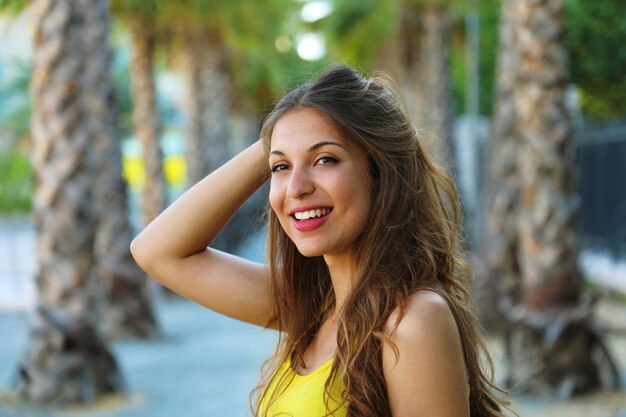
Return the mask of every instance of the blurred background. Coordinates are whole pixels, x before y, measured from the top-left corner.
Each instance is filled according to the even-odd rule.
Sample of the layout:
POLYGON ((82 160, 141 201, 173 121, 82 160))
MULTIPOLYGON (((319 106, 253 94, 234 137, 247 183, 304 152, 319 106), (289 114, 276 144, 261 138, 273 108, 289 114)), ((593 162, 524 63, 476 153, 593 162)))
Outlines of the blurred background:
MULTIPOLYGON (((261 364, 271 355, 278 335, 218 316, 159 287, 138 269, 127 250, 133 236, 188 187, 257 139, 262 118, 280 96, 335 62, 346 62, 364 73, 381 70, 392 76, 425 143, 454 177, 462 195, 466 235, 465 244, 475 268, 473 295, 494 358, 497 382, 511 390, 512 409, 522 416, 626 416, 626 94, 626 2, 615 0, 230 0, 72 0, 0 0, 0 416, 249 416, 248 395, 257 383, 261 364)), ((246 203, 215 242, 215 246, 262 263, 264 256, 266 190, 261 190, 246 203)))

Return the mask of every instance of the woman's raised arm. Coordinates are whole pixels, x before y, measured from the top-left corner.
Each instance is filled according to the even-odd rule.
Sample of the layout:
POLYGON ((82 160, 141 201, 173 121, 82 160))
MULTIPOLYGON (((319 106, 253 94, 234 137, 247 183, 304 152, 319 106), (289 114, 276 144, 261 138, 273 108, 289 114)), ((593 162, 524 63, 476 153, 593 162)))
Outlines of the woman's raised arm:
POLYGON ((269 171, 262 143, 257 141, 221 167, 199 182, 186 192, 143 230, 131 243, 131 252, 138 264, 151 276, 175 292, 217 312, 239 320, 262 326, 267 326, 273 311, 269 288, 269 272, 265 265, 257 264, 207 247, 236 211, 266 180, 269 171))

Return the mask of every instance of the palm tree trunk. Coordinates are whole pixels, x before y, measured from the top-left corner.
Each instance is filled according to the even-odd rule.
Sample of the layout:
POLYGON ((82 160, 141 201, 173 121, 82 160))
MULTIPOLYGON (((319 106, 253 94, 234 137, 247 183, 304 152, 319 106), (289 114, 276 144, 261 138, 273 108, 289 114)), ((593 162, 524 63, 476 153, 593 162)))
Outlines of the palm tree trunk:
POLYGON ((33 94, 33 161, 36 168, 36 188, 34 202, 34 218, 38 234, 37 245, 38 274, 37 279, 38 304, 35 322, 30 331, 27 351, 21 360, 17 381, 17 393, 24 401, 45 404, 69 404, 90 402, 102 395, 122 390, 122 379, 114 358, 96 330, 96 282, 93 278, 93 252, 96 227, 96 215, 93 204, 94 160, 97 156, 91 150, 95 133, 90 125, 93 116, 89 110, 90 94, 98 91, 85 88, 88 56, 102 48, 99 38, 88 36, 86 16, 88 11, 102 15, 109 8, 106 1, 73 1, 35 0, 33 4, 34 33, 32 86, 33 94))
POLYGON ((166 203, 165 185, 162 165, 163 159, 160 146, 159 117, 156 96, 155 80, 153 69, 153 60, 155 40, 153 22, 150 18, 137 16, 129 21, 129 27, 132 39, 131 86, 131 94, 133 105, 133 118, 134 134, 142 145, 145 170, 145 175, 142 189, 141 200, 143 220, 144 224, 150 223, 164 208, 166 203))
POLYGON ((187 102, 186 106, 187 120, 186 156, 188 169, 187 176, 189 186, 193 185, 209 173, 217 168, 229 158, 228 134, 231 100, 231 85, 228 70, 226 52, 219 35, 208 30, 199 30, 192 33, 186 33, 185 56, 185 68, 187 87, 187 102))
POLYGON ((208 145, 205 149, 205 157, 208 163, 209 172, 215 170, 229 159, 229 127, 232 98, 232 85, 229 72, 226 50, 222 39, 216 30, 211 30, 209 34, 206 52, 203 56, 201 91, 205 98, 207 104, 204 108, 205 112, 202 118, 208 145))
POLYGON ((520 51, 520 63, 517 87, 514 92, 515 107, 518 119, 517 129, 520 139, 520 151, 518 160, 522 183, 522 209, 520 221, 521 264, 522 276, 522 301, 528 306, 543 308, 552 305, 572 306, 579 302, 582 288, 582 280, 576 266, 575 220, 578 207, 574 186, 573 158, 574 154, 571 125, 564 103, 564 89, 566 84, 567 52, 563 43, 563 23, 560 9, 550 10, 549 6, 560 4, 562 0, 536 2, 518 1, 516 12, 521 20, 518 39, 520 51))
POLYGON ((96 180, 94 184, 94 189, 98 220, 95 248, 97 267, 97 274, 103 290, 101 317, 99 321, 100 329, 104 335, 110 338, 136 337, 145 338, 155 336, 158 332, 156 321, 148 291, 146 275, 133 260, 129 248, 133 234, 127 213, 127 187, 122 178, 120 141, 113 84, 110 73, 110 64, 111 56, 108 37, 109 21, 108 11, 94 8, 89 10, 86 19, 92 37, 99 47, 91 51, 86 61, 87 66, 85 71, 87 96, 91 98, 86 104, 91 115, 95 152, 98 156, 95 161, 96 180))
POLYGON ((202 117, 203 113, 202 108, 206 105, 203 94, 200 93, 201 89, 201 60, 199 56, 203 53, 203 48, 196 39, 196 33, 184 33, 185 44, 182 57, 184 77, 186 85, 186 94, 184 106, 186 123, 185 128, 186 137, 185 148, 186 152, 187 182, 188 188, 196 183, 207 173, 208 169, 207 164, 203 157, 203 140, 204 135, 202 117))
POLYGON ((415 14, 406 5, 405 8, 401 9, 397 17, 397 24, 394 32, 388 39, 383 42, 377 50, 376 57, 377 67, 389 74, 397 85, 402 96, 405 102, 407 101, 406 93, 410 92, 407 81, 407 77, 411 70, 412 59, 412 52, 418 49, 413 43, 419 37, 414 34, 417 29, 411 20, 415 14))
POLYGON ((451 114, 450 81, 451 77, 449 72, 448 51, 449 20, 445 9, 433 6, 420 8, 417 16, 413 15, 419 21, 417 48, 412 57, 411 69, 408 74, 411 92, 407 101, 411 112, 427 146, 440 162, 449 165, 450 157, 451 114))
POLYGON ((517 141, 515 129, 516 123, 513 95, 519 59, 515 45, 516 27, 515 0, 503 0, 500 27, 500 40, 497 73, 496 92, 491 140, 488 171, 488 181, 486 189, 486 210, 487 214, 485 235, 482 241, 483 265, 477 268, 476 287, 474 291, 482 322, 490 329, 506 327, 499 311, 498 301, 502 296, 512 297, 511 302, 518 300, 518 290, 520 278, 518 255, 518 213, 520 186, 516 161, 517 141))
POLYGON ((510 341, 510 378, 521 388, 536 392, 551 391, 562 397, 598 388, 601 384, 599 357, 606 363, 608 354, 601 337, 592 324, 592 305, 582 300, 583 280, 575 262, 577 257, 575 225, 577 206, 574 184, 573 156, 574 152, 571 126, 564 103, 564 88, 566 84, 567 54, 564 44, 563 0, 516 0, 513 13, 517 20, 515 40, 519 62, 513 96, 516 119, 515 132, 520 141, 517 162, 521 183, 519 223, 520 297, 522 304, 509 312, 509 319, 514 322, 510 341))

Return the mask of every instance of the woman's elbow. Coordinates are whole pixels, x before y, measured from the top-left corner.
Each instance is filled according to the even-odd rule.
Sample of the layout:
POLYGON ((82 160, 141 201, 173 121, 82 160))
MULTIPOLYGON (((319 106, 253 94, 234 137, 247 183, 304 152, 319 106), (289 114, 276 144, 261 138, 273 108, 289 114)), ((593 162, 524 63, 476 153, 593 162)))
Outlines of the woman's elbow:
POLYGON ((149 274, 150 266, 152 262, 151 261, 154 257, 150 252, 150 246, 142 239, 141 234, 132 240, 130 246, 130 252, 136 263, 145 271, 149 274))

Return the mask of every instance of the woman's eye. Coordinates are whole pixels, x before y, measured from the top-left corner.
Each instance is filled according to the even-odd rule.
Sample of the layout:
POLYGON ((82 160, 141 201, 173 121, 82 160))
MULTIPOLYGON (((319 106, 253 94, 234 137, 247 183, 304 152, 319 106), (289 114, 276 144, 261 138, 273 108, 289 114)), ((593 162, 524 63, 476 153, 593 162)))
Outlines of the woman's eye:
POLYGON ((287 169, 289 167, 285 164, 277 164, 271 167, 271 172, 274 173, 287 169))
POLYGON ((324 165, 338 162, 338 160, 336 158, 328 156, 325 156, 320 158, 316 161, 316 165, 324 165))

